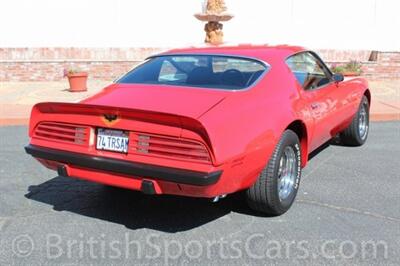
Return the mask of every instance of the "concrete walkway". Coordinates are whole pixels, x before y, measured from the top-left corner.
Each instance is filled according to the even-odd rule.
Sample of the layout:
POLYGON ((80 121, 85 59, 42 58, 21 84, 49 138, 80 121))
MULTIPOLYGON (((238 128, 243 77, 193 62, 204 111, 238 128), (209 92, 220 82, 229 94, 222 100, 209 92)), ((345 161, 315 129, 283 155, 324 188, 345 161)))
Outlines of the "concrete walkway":
MULTIPOLYGON (((23 125, 28 123, 31 107, 38 102, 52 101, 63 102, 74 102, 94 94, 112 82, 110 81, 88 81, 88 92, 72 93, 68 91, 69 86, 67 80, 57 82, 4 82, 0 83, 0 125, 23 125)), ((370 81, 370 88, 372 93, 371 120, 376 121, 381 121, 400 120, 400 80, 392 80, 390 81, 370 81)))
POLYGON ((96 93, 113 81, 88 81, 88 92, 69 93, 69 85, 66 79, 65 81, 55 82, 4 82, 0 83, 0 125, 24 125, 28 123, 31 109, 34 104, 41 102, 51 101, 52 102, 74 102, 87 97, 96 93))

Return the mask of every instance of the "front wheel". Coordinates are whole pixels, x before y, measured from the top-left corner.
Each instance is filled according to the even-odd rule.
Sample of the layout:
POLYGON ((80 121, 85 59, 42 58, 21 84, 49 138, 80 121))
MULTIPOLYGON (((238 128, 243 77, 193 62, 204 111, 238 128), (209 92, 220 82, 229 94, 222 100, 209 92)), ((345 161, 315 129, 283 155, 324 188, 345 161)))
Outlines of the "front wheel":
POLYGON ((366 96, 363 96, 358 111, 354 117, 352 122, 349 127, 344 130, 340 135, 340 139, 343 144, 353 146, 359 146, 363 145, 366 141, 368 136, 369 130, 369 102, 366 96))
POLYGON ((246 191, 247 202, 252 209, 257 211, 276 216, 284 213, 290 208, 294 201, 298 191, 301 175, 301 155, 300 142, 296 133, 290 130, 286 130, 283 134, 270 160, 259 176, 255 184, 246 191))

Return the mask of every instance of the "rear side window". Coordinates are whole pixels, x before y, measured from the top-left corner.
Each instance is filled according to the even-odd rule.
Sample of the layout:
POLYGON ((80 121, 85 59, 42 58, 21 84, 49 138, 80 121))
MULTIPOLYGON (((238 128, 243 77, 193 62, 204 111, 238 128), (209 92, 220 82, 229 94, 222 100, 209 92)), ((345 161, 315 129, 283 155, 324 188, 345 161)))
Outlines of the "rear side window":
POLYGON ((264 63, 254 59, 227 56, 211 55, 167 55, 153 58, 133 70, 117 81, 117 83, 146 84, 153 84, 196 87, 222 89, 229 90, 238 90, 246 88, 254 84, 268 68, 264 63))
POLYGON ((290 68, 297 80, 305 90, 311 90, 325 85, 331 82, 331 74, 322 62, 310 52, 304 52, 292 56, 287 59, 286 62, 289 68, 290 68))
POLYGON ((161 67, 160 73, 158 77, 158 82, 162 83, 175 82, 179 81, 180 80, 186 80, 188 76, 184 71, 180 70, 174 66, 171 62, 167 61, 164 61, 161 67))

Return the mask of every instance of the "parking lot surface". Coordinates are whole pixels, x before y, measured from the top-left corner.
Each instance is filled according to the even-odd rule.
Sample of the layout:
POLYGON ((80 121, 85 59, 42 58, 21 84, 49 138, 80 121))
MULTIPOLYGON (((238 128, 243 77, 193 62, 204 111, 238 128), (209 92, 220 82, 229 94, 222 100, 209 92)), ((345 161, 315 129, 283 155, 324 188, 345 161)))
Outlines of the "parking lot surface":
POLYGON ((331 144, 322 149, 313 157, 304 171, 297 200, 289 212, 279 217, 267 217, 252 213, 243 201, 240 194, 231 195, 215 204, 207 200, 168 196, 147 196, 137 192, 118 189, 74 179, 59 177, 55 172, 45 169, 31 157, 25 154, 23 148, 28 142, 27 127, 0 127, 0 265, 15 264, 58 264, 81 265, 94 264, 191 265, 263 265, 267 264, 348 265, 400 265, 400 123, 396 122, 372 123, 369 139, 363 147, 354 148, 331 144))

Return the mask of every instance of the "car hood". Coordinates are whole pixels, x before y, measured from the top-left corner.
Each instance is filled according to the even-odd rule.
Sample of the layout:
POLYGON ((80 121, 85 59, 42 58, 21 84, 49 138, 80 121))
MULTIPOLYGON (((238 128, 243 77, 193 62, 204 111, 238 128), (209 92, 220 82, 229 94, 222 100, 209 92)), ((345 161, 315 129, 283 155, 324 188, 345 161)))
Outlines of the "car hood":
POLYGON ((91 97, 82 100, 81 103, 95 105, 107 106, 123 108, 130 108, 140 110, 180 115, 194 118, 198 118, 210 110, 224 100, 231 92, 229 91, 211 89, 161 85, 133 84, 112 84, 104 89, 99 93, 91 97))

